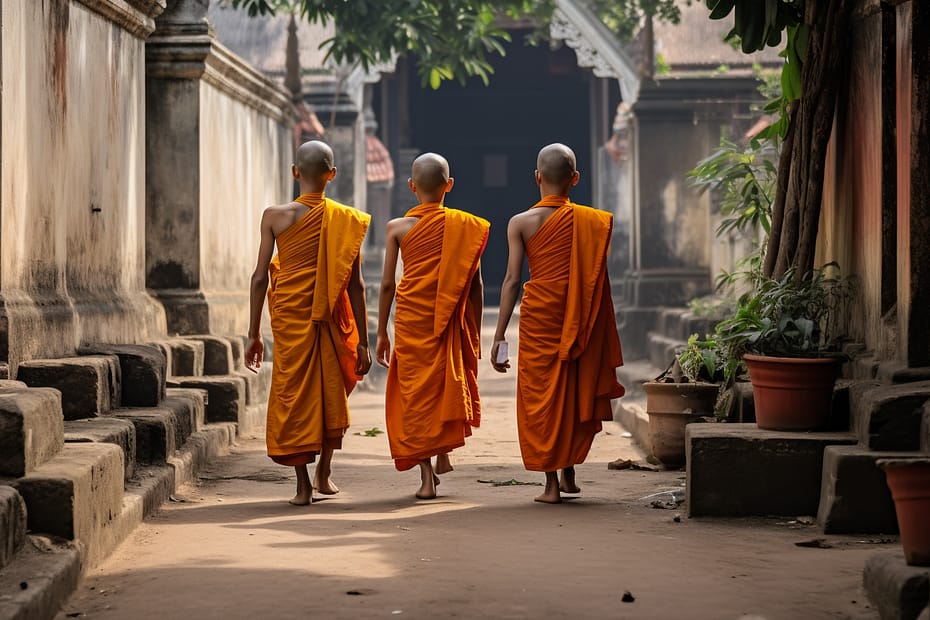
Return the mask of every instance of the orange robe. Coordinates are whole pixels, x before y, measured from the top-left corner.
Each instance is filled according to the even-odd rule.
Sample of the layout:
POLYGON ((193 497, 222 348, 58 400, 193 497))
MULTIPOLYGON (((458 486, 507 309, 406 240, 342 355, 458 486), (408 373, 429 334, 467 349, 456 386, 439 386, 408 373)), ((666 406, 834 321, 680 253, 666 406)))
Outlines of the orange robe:
POLYGON ((480 425, 480 409, 477 385, 480 325, 475 323, 469 291, 488 237, 489 222, 459 210, 448 209, 437 203, 420 204, 405 215, 421 218, 402 239, 403 276, 396 290, 395 340, 386 387, 386 422, 391 454, 399 471, 413 468, 419 461, 462 446, 473 428, 480 425))
POLYGON ((277 252, 270 265, 269 309, 274 342, 272 380, 268 404, 266 435, 268 454, 277 463, 293 466, 311 463, 324 445, 339 449, 349 422, 347 396, 359 379, 355 374, 359 337, 346 288, 353 263, 358 255, 371 216, 326 198, 320 194, 303 194, 295 200, 311 208, 303 217, 276 238, 277 252))
POLYGON ((623 395, 625 389, 617 382, 615 369, 623 364, 606 266, 612 226, 612 214, 571 203, 566 196, 548 196, 534 206, 558 207, 528 241, 525 248, 531 276, 525 286, 520 309, 517 402, 518 433, 525 467, 529 470, 546 472, 573 466, 585 460, 595 434, 601 430, 603 421, 612 419, 610 400, 623 395))

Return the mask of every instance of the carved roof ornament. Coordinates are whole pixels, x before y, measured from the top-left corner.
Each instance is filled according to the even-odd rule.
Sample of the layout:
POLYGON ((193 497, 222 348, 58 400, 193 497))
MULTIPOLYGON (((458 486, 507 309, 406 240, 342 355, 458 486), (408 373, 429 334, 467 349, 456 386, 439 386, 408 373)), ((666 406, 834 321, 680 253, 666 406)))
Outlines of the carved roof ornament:
POLYGON ((556 8, 550 24, 550 35, 553 40, 563 41, 575 51, 579 67, 590 68, 596 76, 604 78, 614 78, 618 80, 623 101, 632 105, 639 98, 640 78, 633 61, 623 49, 617 39, 593 12, 577 0, 556 0, 556 8))

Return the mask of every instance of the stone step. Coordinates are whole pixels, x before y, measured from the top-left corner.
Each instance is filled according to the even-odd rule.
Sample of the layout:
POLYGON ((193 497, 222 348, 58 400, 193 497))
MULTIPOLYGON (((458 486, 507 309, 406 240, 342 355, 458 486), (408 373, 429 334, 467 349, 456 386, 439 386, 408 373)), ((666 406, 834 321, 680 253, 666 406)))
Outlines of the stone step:
POLYGON ((21 363, 17 371, 17 378, 31 387, 50 387, 61 391, 62 411, 65 419, 70 420, 97 416, 104 414, 120 404, 120 371, 118 359, 114 356, 92 356, 88 355, 68 358, 33 360, 21 363))
POLYGON ((759 429, 755 424, 728 424, 695 424, 686 426, 687 501, 689 516, 787 516, 816 515, 819 507, 824 448, 830 445, 851 445, 856 443, 855 437, 848 433, 815 432, 779 432, 759 429))
POLYGON ((650 332, 647 337, 647 345, 649 356, 649 360, 652 365, 663 370, 671 364, 677 353, 685 347, 685 341, 669 338, 657 332, 650 332))
POLYGON ((168 386, 174 388, 193 388, 206 390, 208 394, 206 409, 206 422, 234 422, 238 424, 247 421, 247 411, 245 379, 234 375, 225 376, 171 377, 168 381, 168 386))
POLYGON ((112 412, 112 417, 131 422, 135 430, 136 462, 141 465, 164 464, 184 442, 186 435, 179 443, 179 425, 177 415, 172 409, 165 407, 155 407, 151 408, 121 408, 112 412))
POLYGON ((25 475, 53 458, 60 452, 64 439, 63 417, 60 392, 51 388, 8 388, 0 392, 0 476, 19 477, 25 475))
POLYGON ((124 482, 132 478, 134 474, 137 456, 136 439, 136 431, 132 421, 107 416, 103 417, 66 421, 64 425, 64 442, 74 443, 91 442, 113 444, 119 446, 123 453, 124 465, 124 482))
POLYGON ((121 514, 123 503, 123 452, 118 446, 107 443, 67 443, 56 457, 24 476, 13 481, 12 485, 24 499, 27 507, 27 522, 30 533, 54 535, 69 540, 78 540, 87 545, 94 545, 104 528, 121 514))
POLYGON ((55 618, 62 606, 78 586, 82 567, 82 557, 79 546, 71 542, 54 541, 44 536, 28 536, 25 545, 8 566, 0 572, 0 617, 4 620, 35 620, 55 618))
POLYGON ((825 533, 836 534, 850 533, 867 534, 896 534, 898 530, 895 507, 882 470, 876 466, 877 459, 920 455, 912 452, 876 452, 857 446, 827 446, 824 451, 824 457, 818 523, 825 533))
POLYGON ((862 446, 873 450, 892 451, 916 451, 921 449, 921 430, 925 409, 930 400, 930 381, 892 385, 878 384, 874 382, 864 382, 850 387, 850 426, 862 446))
POLYGON ((121 398, 120 405, 126 407, 144 407, 157 406, 165 396, 165 381, 167 374, 167 359, 165 354, 159 347, 148 345, 123 345, 98 344, 84 347, 77 352, 82 355, 104 355, 117 357, 120 366, 121 384, 121 398))
POLYGON ((930 604, 930 568, 906 565, 902 549, 874 554, 866 562, 863 574, 863 587, 872 604, 877 610, 882 620, 916 620, 930 604))
POLYGON ((202 342, 204 346, 204 354, 203 375, 210 376, 216 376, 229 375, 237 369, 234 359, 232 341, 228 338, 211 335, 190 335, 184 339, 202 342))
MULTIPOLYGON (((206 390, 193 388, 177 388, 173 387, 166 390, 166 399, 176 403, 185 403, 186 413, 190 418, 192 431, 195 432, 201 429, 206 421, 206 408, 208 400, 208 393, 206 390)), ((174 407, 182 406, 179 404, 175 404, 174 407)))
POLYGON ((151 343, 161 348, 166 355, 169 366, 166 376, 200 376, 204 374, 204 342, 183 338, 174 338, 163 341, 151 343))
POLYGON ((26 506, 22 498, 16 490, 10 486, 0 485, 0 570, 12 562, 15 555, 22 547, 26 540, 26 506))
POLYGON ((17 391, 28 388, 26 384, 20 381, 5 379, 0 379, 0 392, 9 391, 17 391))

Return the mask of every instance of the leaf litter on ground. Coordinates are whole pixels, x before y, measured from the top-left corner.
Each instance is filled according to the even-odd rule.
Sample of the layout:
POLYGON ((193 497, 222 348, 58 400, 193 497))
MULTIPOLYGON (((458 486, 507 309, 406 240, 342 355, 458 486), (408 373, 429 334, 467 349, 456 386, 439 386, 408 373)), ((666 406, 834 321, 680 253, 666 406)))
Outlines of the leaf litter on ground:
POLYGON ((531 482, 519 481, 513 478, 507 481, 488 479, 478 479, 477 482, 485 484, 490 484, 495 487, 510 486, 543 486, 542 482, 531 482))

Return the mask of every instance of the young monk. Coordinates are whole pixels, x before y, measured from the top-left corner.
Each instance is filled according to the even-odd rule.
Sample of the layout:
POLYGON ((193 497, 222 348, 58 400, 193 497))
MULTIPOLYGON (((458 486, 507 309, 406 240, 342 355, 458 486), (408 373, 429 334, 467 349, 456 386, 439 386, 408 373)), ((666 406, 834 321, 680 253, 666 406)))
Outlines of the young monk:
POLYGON ((542 199, 528 210, 512 217, 508 227, 509 260, 501 291, 500 313, 490 360, 496 371, 505 372, 510 366, 506 356, 498 356, 517 299, 525 254, 529 262, 530 278, 525 286, 520 310, 517 392, 517 423, 522 456, 526 469, 546 473, 546 487, 538 502, 560 503, 562 493, 579 493, 573 466, 584 461, 602 421, 612 419, 610 400, 623 395, 625 389, 617 382, 615 369, 623 364, 606 266, 612 226, 612 214, 572 203, 568 194, 579 179, 574 152, 564 144, 551 144, 539 151, 535 176, 542 199))
POLYGON ((332 149, 321 141, 309 141, 299 147, 292 171, 302 194, 289 204, 267 208, 263 213, 257 265, 251 279, 249 343, 246 353, 246 366, 256 372, 264 355, 260 326, 265 294, 268 298, 274 345, 274 361, 268 406, 266 436, 268 455, 277 463, 296 468, 297 492, 290 504, 301 505, 311 504, 313 487, 326 496, 339 491, 331 479, 331 463, 334 449, 339 449, 349 422, 347 395, 370 368, 365 293, 360 268, 360 248, 371 217, 325 197, 324 188, 336 175, 332 149), (306 467, 320 454, 312 485, 306 467), (277 254, 271 258, 277 244, 277 254))
POLYGON ((404 471, 420 465, 421 484, 415 496, 420 499, 436 498, 437 475, 453 470, 447 453, 461 446, 481 420, 477 382, 477 361, 480 356, 480 330, 483 306, 483 289, 479 261, 488 237, 490 223, 467 213, 442 206, 444 196, 454 186, 446 159, 429 152, 415 159, 408 185, 421 204, 387 224, 384 270, 380 293, 376 356, 379 363, 389 368, 386 390, 386 423, 391 452, 397 470, 404 471), (396 309, 394 323, 395 341, 392 355, 387 323, 396 293, 396 309), (399 285, 395 287, 395 274, 399 251, 403 262, 403 274, 399 285), (437 463, 434 471, 430 459, 435 455, 437 463))

